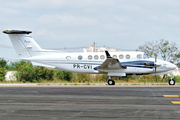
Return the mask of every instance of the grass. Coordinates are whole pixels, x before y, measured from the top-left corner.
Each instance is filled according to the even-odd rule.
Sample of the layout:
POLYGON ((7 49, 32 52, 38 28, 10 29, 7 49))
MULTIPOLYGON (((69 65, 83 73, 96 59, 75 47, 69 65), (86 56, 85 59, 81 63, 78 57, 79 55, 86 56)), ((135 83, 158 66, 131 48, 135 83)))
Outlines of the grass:
MULTIPOLYGON (((111 79, 115 80, 116 83, 137 83, 135 84, 140 83, 168 83, 168 82, 170 78, 169 76, 165 76, 165 77, 163 80, 161 76, 157 76, 157 81, 155 81, 155 77, 150 75, 144 75, 132 77, 131 75, 129 76, 125 77, 127 78, 122 78, 114 77, 111 79)), ((76 80, 71 79, 71 81, 56 79, 56 78, 52 80, 42 80, 39 82, 36 83, 75 83, 77 85, 79 83, 87 83, 85 84, 89 85, 89 83, 107 83, 106 80, 106 76, 98 75, 84 75, 85 78, 82 80, 74 79, 76 80)), ((0 83, 23 83, 23 81, 0 81, 0 83)), ((180 76, 174 76, 174 81, 175 79, 176 83, 179 83, 180 81, 180 76)), ((27 83, 32 83, 30 82, 24 82, 27 83)))

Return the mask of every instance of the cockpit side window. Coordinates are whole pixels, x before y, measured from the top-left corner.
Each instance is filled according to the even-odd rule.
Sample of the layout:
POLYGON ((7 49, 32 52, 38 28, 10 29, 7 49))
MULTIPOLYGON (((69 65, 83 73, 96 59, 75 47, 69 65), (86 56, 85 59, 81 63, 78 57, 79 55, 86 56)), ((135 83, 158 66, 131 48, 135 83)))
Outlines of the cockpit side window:
POLYGON ((138 54, 137 57, 137 59, 142 59, 142 54, 138 54))

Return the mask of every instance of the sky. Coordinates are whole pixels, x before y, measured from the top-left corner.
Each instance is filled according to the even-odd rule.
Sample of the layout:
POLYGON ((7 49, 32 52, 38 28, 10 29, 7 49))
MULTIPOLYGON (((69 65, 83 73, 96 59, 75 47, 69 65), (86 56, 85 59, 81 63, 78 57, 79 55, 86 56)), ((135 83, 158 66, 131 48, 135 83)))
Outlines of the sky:
MULTIPOLYGON (((79 48, 91 46, 95 42, 98 47, 102 46, 106 46, 108 48, 112 48, 134 50, 138 48, 138 46, 142 45, 146 42, 154 41, 162 39, 168 40, 170 43, 173 42, 180 46, 180 1, 178 0, 5 0, 0 0, 0 31, 8 29, 28 30, 33 31, 31 35, 39 45, 43 48, 57 49, 70 48, 79 48)), ((16 51, 11 47, 12 45, 7 35, 0 32, 0 57, 11 59, 17 59, 16 51)), ((75 49, 70 49, 70 51, 78 51, 75 49)), ((83 49, 78 50, 83 52, 83 49)))

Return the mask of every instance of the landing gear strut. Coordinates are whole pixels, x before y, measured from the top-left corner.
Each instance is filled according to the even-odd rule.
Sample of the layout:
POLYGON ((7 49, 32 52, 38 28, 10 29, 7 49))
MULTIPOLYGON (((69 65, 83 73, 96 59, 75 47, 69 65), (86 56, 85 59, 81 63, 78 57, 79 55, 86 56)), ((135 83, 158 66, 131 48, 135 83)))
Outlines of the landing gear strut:
POLYGON ((107 79, 108 86, 109 85, 115 85, 115 81, 111 79, 110 75, 107 79))
POLYGON ((171 78, 169 81, 169 85, 175 85, 175 80, 173 80, 173 78, 172 74, 170 74, 171 78))

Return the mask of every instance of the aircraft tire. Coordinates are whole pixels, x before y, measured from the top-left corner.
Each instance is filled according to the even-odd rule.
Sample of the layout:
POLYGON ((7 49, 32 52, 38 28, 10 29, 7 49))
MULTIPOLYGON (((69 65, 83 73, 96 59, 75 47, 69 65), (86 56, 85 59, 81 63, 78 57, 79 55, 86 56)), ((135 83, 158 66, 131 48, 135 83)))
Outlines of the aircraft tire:
POLYGON ((169 85, 175 85, 175 80, 171 79, 170 81, 169 79, 169 85))
POLYGON ((115 85, 115 81, 113 81, 113 85, 115 85))
POLYGON ((115 85, 115 81, 111 80, 108 80, 108 85, 115 85))

